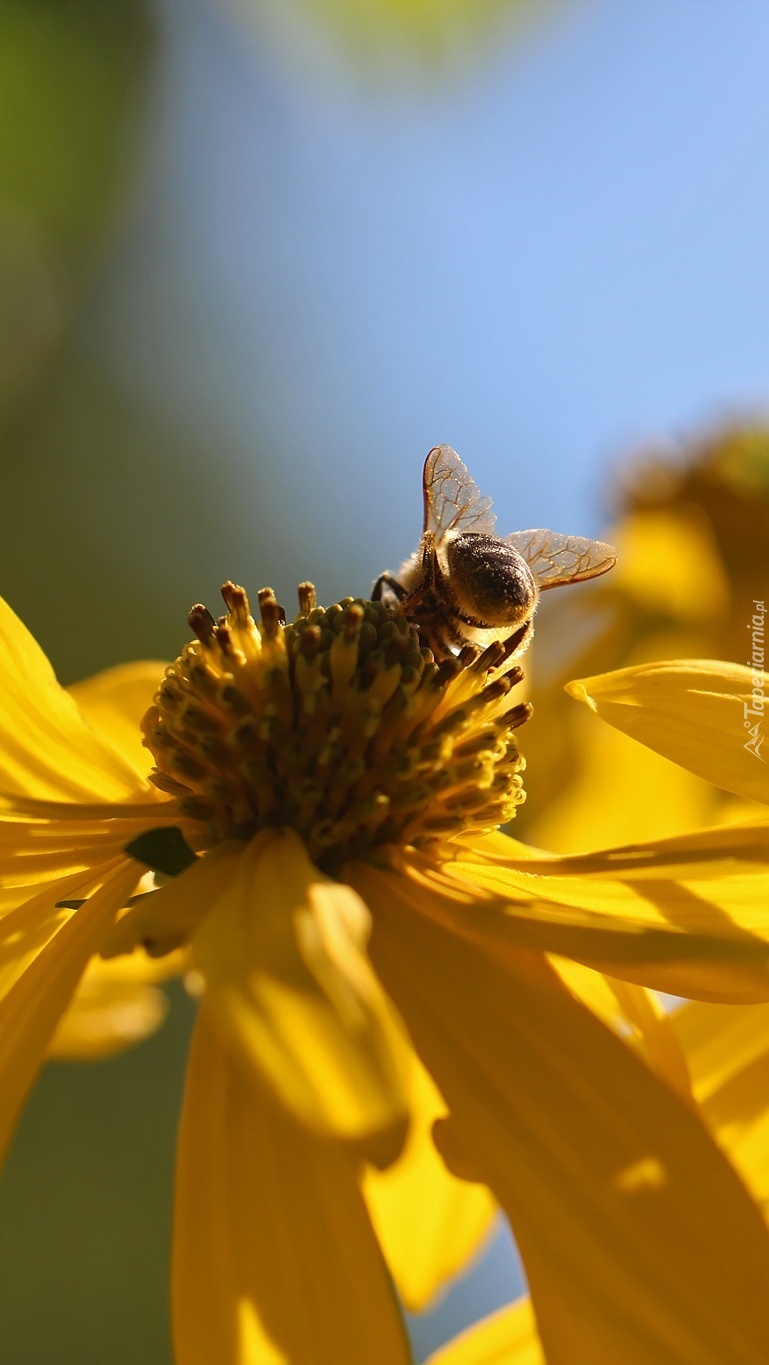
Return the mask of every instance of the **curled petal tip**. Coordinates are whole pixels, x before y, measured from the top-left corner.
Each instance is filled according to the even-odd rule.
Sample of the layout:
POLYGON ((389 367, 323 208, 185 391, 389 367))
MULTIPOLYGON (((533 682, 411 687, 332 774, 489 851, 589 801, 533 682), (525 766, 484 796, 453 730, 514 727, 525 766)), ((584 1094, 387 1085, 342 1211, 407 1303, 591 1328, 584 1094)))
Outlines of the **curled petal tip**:
POLYGON ((597 709, 594 701, 588 692, 585 682, 578 680, 574 680, 565 684, 564 690, 572 697, 576 700, 584 703, 591 707, 594 711, 597 709))

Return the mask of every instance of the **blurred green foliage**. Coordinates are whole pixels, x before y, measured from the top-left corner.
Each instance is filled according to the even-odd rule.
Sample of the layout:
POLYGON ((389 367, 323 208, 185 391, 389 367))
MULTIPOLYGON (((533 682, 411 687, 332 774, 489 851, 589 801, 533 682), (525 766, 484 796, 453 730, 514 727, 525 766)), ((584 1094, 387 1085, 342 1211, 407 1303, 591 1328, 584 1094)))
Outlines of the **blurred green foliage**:
POLYGON ((34 394, 35 384, 72 323, 93 262, 126 199, 126 163, 136 136, 152 46, 153 28, 144 0, 19 0, 0 0, 0 313, 5 321, 0 336, 0 429, 34 394))
POLYGON ((110 629, 109 599, 131 602, 130 555, 122 572, 104 555, 97 531, 105 521, 99 500, 125 499, 111 526, 127 532, 135 509, 118 476, 137 465, 137 451, 154 452, 163 441, 127 400, 74 362, 71 337, 94 277, 134 197, 136 170, 142 150, 155 47, 155 24, 145 0, 0 0, 0 317, 0 463, 5 527, 0 555, 0 590, 43 638, 63 677, 69 680, 120 658, 116 628, 110 629), (71 626, 87 604, 95 623, 76 642, 71 626))
POLYGON ((87 365, 67 347, 37 384, 35 399, 6 434, 1 453, 6 462, 5 495, 8 516, 2 544, 2 592, 51 656, 60 679, 68 684, 112 664, 140 657, 166 659, 180 647, 192 594, 202 591, 190 564, 185 587, 172 589, 163 572, 179 546, 194 557, 185 528, 205 522, 205 485, 194 476, 179 477, 190 461, 190 445, 87 365), (149 567, 139 576, 138 561, 149 567))
MULTIPOLYGON (((0 467, 4 528, 0 552, 0 589, 40 630, 64 675, 72 677, 118 657, 106 607, 111 592, 142 609, 98 539, 101 503, 123 501, 116 524, 135 538, 141 512, 114 473, 137 468, 137 452, 157 450, 158 432, 126 400, 73 362, 70 337, 96 270, 132 199, 154 51, 154 24, 143 0, 0 0, 0 409, 0 467)), ((47 1069, 23 1122, 0 1187, 0 1359, 19 1365, 100 1365, 104 1361, 166 1365, 168 1359, 167 1270, 173 1149, 190 1007, 180 1000, 172 1024, 142 1050, 90 1068, 58 1064, 47 1069)))
POLYGON ((0 10, 0 177, 4 207, 11 205, 37 223, 42 233, 56 242, 70 264, 76 265, 102 230, 102 220, 121 187, 122 156, 132 135, 153 30, 143 0, 113 0, 106 6, 98 0, 4 0, 0 10))
POLYGON ((23 1117, 0 1187, 0 1359, 13 1365, 170 1365, 168 1294, 172 1176, 185 1051, 192 1006, 176 986, 170 1019, 158 1035, 143 1046, 109 1061, 84 1065, 56 1063, 46 1068, 23 1117))

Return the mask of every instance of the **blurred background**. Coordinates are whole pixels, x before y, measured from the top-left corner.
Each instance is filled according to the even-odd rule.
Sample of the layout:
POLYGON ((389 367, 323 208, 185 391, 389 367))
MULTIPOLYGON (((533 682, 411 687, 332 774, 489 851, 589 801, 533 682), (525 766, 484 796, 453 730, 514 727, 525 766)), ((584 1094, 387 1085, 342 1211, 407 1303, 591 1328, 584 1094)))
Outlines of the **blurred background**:
MULTIPOLYGON (((496 504, 502 532, 531 525, 597 535, 616 510, 617 462, 628 450, 670 455, 715 424, 763 420, 769 410, 769 82, 769 10, 764 1, 620 0, 236 0, 0 0, 0 507, 0 590, 43 643, 65 683, 124 659, 174 656, 186 637, 185 612, 198 599, 215 609, 219 582, 231 576, 254 590, 269 582, 290 609, 297 581, 311 577, 323 603, 361 592, 413 550, 420 528, 420 469, 430 445, 452 443, 496 504)), ((166 1286, 174 1135, 191 1007, 177 990, 169 1023, 142 1049, 90 1067, 51 1063, 30 1105, 0 1187, 0 1357, 17 1365, 168 1365, 166 1286)), ((519 1281, 510 1242, 502 1232, 470 1277, 412 1326, 418 1359, 467 1321, 515 1295, 519 1281)), ((769 488, 769 442, 759 455, 761 494, 769 488)), ((660 490, 635 475, 636 506, 660 490)))

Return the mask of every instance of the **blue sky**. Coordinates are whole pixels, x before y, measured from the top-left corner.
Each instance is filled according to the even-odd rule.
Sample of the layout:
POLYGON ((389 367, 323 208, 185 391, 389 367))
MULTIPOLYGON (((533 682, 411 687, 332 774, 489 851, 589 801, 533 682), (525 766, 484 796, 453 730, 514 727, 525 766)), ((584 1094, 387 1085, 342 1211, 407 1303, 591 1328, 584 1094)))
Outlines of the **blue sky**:
POLYGON ((769 406, 769 83, 765 78, 769 9, 764 0, 702 6, 701 0, 576 0, 518 47, 500 48, 469 71, 394 89, 294 63, 256 28, 240 29, 204 0, 164 0, 165 50, 142 186, 132 226, 102 282, 85 341, 125 381, 217 444, 219 488, 236 542, 258 533, 275 550, 275 519, 290 499, 295 532, 317 555, 295 573, 324 573, 341 592, 399 561, 417 537, 420 463, 432 443, 453 443, 496 504, 504 529, 539 523, 570 531, 596 530, 607 465, 617 453, 651 436, 685 433, 724 413, 769 406), (330 516, 339 489, 347 515, 330 516))

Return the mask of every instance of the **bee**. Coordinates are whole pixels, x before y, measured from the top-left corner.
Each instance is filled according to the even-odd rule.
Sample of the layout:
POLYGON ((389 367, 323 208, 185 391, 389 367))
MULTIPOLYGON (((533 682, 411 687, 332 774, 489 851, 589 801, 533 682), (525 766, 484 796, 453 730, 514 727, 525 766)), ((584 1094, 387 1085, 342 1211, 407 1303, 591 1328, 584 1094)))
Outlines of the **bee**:
POLYGON ((458 454, 445 444, 429 451, 423 470, 424 521, 421 539, 417 549, 396 574, 383 573, 373 585, 371 598, 405 614, 438 660, 446 659, 467 644, 483 649, 496 640, 504 643, 508 658, 523 653, 532 638, 534 614, 541 591, 594 578, 610 570, 617 560, 613 547, 598 541, 539 529, 517 531, 501 539, 497 534, 491 499, 482 496, 458 454))

